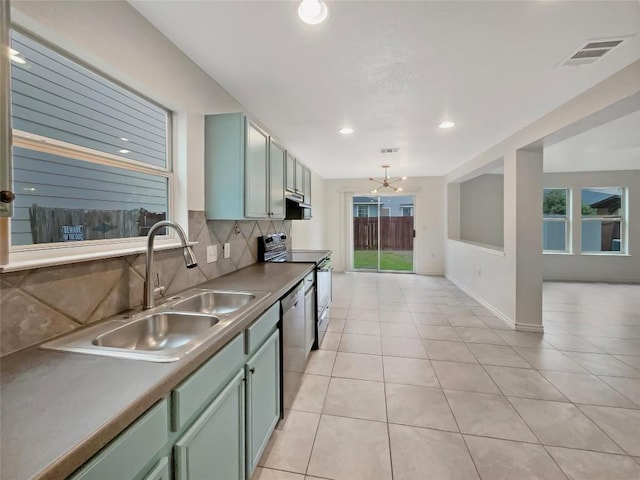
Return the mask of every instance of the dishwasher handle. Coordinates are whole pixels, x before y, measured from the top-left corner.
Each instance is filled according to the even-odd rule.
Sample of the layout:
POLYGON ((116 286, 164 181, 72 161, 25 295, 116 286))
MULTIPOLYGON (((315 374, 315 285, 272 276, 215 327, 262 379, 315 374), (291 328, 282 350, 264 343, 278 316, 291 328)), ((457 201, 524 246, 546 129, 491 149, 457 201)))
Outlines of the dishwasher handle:
POLYGON ((281 302, 283 313, 297 306, 301 299, 303 300, 303 295, 304 283, 300 282, 294 289, 294 290, 282 299, 281 302))

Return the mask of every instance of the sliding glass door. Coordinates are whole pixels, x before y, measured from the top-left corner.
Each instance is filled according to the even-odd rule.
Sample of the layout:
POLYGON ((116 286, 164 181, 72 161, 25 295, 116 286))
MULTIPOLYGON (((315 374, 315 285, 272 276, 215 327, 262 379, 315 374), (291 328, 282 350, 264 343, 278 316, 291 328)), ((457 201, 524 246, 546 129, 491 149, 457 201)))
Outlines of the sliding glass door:
POLYGON ((352 204, 353 228, 353 269, 358 270, 396 272, 413 272, 414 204, 414 195, 368 195, 366 196, 354 196, 352 204))

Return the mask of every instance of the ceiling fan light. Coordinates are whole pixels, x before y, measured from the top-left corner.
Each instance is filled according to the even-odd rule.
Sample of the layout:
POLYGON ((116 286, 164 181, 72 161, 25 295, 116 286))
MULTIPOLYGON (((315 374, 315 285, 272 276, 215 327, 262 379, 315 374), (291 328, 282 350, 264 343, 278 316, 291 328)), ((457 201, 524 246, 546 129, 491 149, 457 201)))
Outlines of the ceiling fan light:
POLYGON ((329 13, 327 5, 322 0, 302 0, 298 7, 298 16, 305 24, 314 25, 321 23, 327 19, 329 13))
POLYGON ((394 192, 402 191, 402 188, 397 188, 391 185, 393 183, 405 180, 409 177, 403 176, 405 177, 393 178, 389 177, 388 173, 388 169, 391 166, 386 164, 381 166, 385 172, 384 177, 382 181, 370 177, 369 180, 378 183, 382 185, 372 190, 371 189, 371 193, 377 193, 379 189, 388 188, 394 192))

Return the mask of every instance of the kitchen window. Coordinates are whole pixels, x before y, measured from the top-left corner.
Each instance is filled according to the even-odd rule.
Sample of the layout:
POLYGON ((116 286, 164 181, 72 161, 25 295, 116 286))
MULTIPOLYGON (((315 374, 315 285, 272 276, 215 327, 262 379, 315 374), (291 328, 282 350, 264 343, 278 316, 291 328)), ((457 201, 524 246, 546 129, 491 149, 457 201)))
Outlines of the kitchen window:
POLYGON ((569 190, 565 188, 545 188, 543 191, 543 251, 548 252, 568 252, 568 245, 569 219, 567 214, 569 202, 569 190))
POLYGON ((169 111, 85 66, 78 61, 21 32, 11 31, 11 97, 13 140, 12 156, 15 199, 10 231, 11 251, 27 251, 37 245, 49 247, 93 245, 98 242, 113 244, 145 235, 153 224, 169 217, 173 177, 170 154, 171 115, 169 111))
POLYGON ((582 232, 582 243, 581 248, 583 253, 623 253, 626 249, 623 239, 624 219, 623 215, 625 195, 624 189, 620 187, 604 188, 581 188, 582 232))

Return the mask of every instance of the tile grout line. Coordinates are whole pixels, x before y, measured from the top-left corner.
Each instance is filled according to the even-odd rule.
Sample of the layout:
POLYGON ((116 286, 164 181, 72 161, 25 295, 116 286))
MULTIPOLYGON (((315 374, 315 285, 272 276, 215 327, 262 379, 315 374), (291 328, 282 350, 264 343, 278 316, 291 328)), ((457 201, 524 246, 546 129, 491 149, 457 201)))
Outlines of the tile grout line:
POLYGON ((435 369, 433 369, 435 375, 437 379, 450 412, 453 418, 457 428, 459 434, 462 439, 469 456, 470 457, 476 471, 479 479, 481 479, 480 471, 472 454, 460 427, 460 426, 451 406, 448 398, 442 387, 441 383, 437 373, 435 369))
POLYGON ((310 475, 309 470, 310 465, 314 450, 321 421, 324 414, 323 412, 329 392, 329 389, 331 384, 331 380, 333 372, 337 358, 337 351, 331 368, 330 378, 320 411, 318 422, 314 436, 309 457, 307 461, 307 465, 305 471, 305 476, 310 475))

